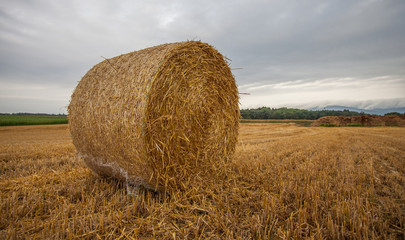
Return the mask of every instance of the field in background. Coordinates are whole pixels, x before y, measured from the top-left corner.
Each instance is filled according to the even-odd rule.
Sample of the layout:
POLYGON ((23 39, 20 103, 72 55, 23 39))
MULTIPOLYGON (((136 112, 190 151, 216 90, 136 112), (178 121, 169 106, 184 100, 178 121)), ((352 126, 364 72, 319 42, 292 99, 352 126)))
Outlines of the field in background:
POLYGON ((68 123, 68 120, 66 116, 47 116, 25 115, 0 115, 0 126, 7 126, 28 125, 37 125, 58 124, 64 124, 68 123))
POLYGON ((308 126, 314 122, 315 120, 297 119, 242 119, 241 118, 240 123, 292 123, 300 125, 304 125, 308 126))
POLYGON ((241 124, 240 139, 234 161, 224 169, 222 174, 204 182, 187 192, 173 193, 171 197, 144 191, 137 197, 127 195, 121 183, 96 176, 80 162, 76 160, 75 151, 66 125, 0 127, 0 239, 40 238, 45 239, 71 238, 132 239, 267 239, 271 237, 275 239, 344 239, 348 238, 363 239, 404 239, 405 199, 405 128, 394 127, 352 128, 328 128, 300 127, 293 124, 248 124, 241 124))
MULTIPOLYGON (((0 115, 0 126, 7 126, 30 125, 41 125, 64 124, 68 123, 68 118, 65 116, 52 116, 30 115, 0 115)), ((241 119, 240 122, 243 123, 293 123, 305 125, 310 125, 314 120, 280 119, 267 119, 263 120, 259 119, 241 119)))

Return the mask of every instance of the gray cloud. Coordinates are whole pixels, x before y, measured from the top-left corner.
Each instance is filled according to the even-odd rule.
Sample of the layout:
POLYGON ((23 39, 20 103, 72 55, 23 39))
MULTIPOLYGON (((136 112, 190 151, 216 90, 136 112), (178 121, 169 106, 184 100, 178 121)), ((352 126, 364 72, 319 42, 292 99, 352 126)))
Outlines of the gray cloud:
POLYGON ((0 112, 41 111, 58 113, 69 103, 69 97, 77 82, 92 66, 103 60, 101 56, 109 58, 124 53, 163 43, 196 39, 210 43, 232 61, 231 67, 243 67, 234 71, 241 92, 250 92, 251 96, 245 96, 241 98, 242 107, 286 105, 304 101, 341 101, 335 95, 345 99, 359 100, 352 93, 357 92, 362 101, 375 99, 405 98, 405 61, 405 3, 401 0, 386 1, 378 0, 352 1, 346 0, 324 1, 317 0, 307 1, 292 0, 280 1, 224 1, 212 0, 199 3, 185 0, 171 1, 50 1, 0 1, 0 83, 2 87, 0 99, 0 112), (349 79, 350 84, 342 87, 343 79, 349 79), (38 106, 32 105, 37 100, 38 106))

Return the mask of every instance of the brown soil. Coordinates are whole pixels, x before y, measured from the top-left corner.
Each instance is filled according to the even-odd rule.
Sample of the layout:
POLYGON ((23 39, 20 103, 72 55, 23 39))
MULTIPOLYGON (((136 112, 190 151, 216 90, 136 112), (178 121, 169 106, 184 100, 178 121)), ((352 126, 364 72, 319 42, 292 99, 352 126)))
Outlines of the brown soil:
POLYGON ((389 115, 385 116, 367 115, 349 117, 339 116, 329 116, 320 118, 310 125, 312 126, 319 126, 332 124, 338 126, 344 126, 357 125, 359 124, 363 126, 405 126, 405 114, 400 115, 389 115))

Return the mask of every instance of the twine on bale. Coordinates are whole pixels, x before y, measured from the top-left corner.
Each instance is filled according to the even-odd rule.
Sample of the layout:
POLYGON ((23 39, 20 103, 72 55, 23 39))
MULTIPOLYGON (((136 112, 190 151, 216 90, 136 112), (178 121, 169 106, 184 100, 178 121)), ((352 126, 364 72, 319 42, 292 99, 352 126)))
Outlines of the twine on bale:
POLYGON ((221 167, 230 160, 235 150, 239 125, 238 91, 231 71, 224 57, 215 49, 208 44, 197 41, 189 41, 161 45, 126 54, 103 61, 92 68, 78 84, 72 96, 69 108, 69 117, 70 131, 79 156, 92 170, 100 175, 124 180, 128 186, 142 186, 159 191, 168 190, 185 189, 191 178, 197 178, 209 172, 221 171, 221 167))

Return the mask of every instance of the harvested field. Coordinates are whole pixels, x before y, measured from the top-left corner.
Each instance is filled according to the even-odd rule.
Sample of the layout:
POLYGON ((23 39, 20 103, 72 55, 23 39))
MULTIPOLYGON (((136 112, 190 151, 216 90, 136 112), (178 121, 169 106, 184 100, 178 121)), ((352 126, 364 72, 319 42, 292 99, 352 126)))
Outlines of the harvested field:
POLYGON ((174 192, 171 196, 145 191, 136 197, 128 195, 124 186, 120 182, 101 178, 93 174, 83 163, 76 160, 76 154, 66 125, 0 127, 0 239, 40 238, 45 239, 80 238, 123 239, 346 239, 404 239, 405 215, 405 128, 395 127, 349 128, 306 128, 290 124, 255 124, 241 124, 239 141, 233 161, 224 167, 221 175, 195 186, 187 191, 174 192))

